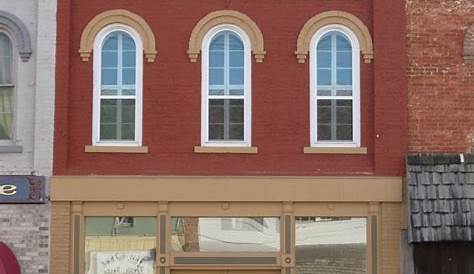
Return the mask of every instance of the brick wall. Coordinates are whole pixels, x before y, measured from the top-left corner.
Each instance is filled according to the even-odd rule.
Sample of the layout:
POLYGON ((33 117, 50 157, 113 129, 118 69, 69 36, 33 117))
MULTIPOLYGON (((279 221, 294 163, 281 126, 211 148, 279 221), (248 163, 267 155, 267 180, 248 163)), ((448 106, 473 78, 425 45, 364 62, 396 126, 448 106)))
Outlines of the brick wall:
POLYGON ((380 255, 379 263, 381 264, 380 273, 387 274, 400 274, 400 248, 402 219, 403 217, 402 204, 396 203, 383 203, 381 207, 381 222, 382 224, 380 234, 381 240, 378 249, 380 250, 379 257, 380 255))
POLYGON ((111 175, 352 175, 369 174, 399 176, 404 172, 403 158, 407 147, 404 31, 405 27, 404 4, 400 1, 387 0, 377 1, 364 0, 358 1, 336 0, 332 1, 290 0, 235 1, 221 0, 194 1, 178 0, 160 0, 151 5, 146 1, 114 0, 59 0, 58 15, 57 82, 55 133, 55 175, 83 175, 88 174, 111 175), (361 63, 361 112, 362 144, 368 148, 368 155, 311 155, 303 153, 303 148, 309 144, 309 64, 298 64, 294 54, 298 34, 307 20, 316 15, 331 10, 340 10, 354 14, 366 24, 374 38, 375 61, 371 64, 361 63), (263 32, 267 54, 263 63, 252 65, 252 145, 259 147, 257 155, 206 155, 193 153, 193 147, 200 144, 201 86, 201 62, 190 63, 186 52, 191 31, 197 22, 210 12, 224 9, 237 10, 251 17, 263 32), (82 62, 78 53, 82 30, 94 16, 105 10, 124 8, 143 17, 151 27, 156 37, 158 56, 155 63, 144 63, 143 143, 150 148, 148 154, 118 154, 84 153, 84 147, 92 142, 92 61, 82 62))
POLYGON ((474 137, 474 79, 472 75, 474 67, 474 61, 463 61, 463 46, 464 36, 469 26, 474 23, 474 6, 471 0, 444 1, 436 0, 407 0, 407 9, 408 80, 409 92, 409 150, 420 152, 464 152, 470 149, 471 141, 474 137))
POLYGON ((51 267, 50 274, 63 274, 70 273, 70 268, 69 264, 70 260, 71 231, 70 202, 53 202, 51 208, 51 254, 50 258, 51 262, 51 267))
POLYGON ((49 232, 49 205, 0 205, 0 240, 8 245, 16 256, 20 266, 21 273, 26 274, 37 274, 48 273, 49 232))

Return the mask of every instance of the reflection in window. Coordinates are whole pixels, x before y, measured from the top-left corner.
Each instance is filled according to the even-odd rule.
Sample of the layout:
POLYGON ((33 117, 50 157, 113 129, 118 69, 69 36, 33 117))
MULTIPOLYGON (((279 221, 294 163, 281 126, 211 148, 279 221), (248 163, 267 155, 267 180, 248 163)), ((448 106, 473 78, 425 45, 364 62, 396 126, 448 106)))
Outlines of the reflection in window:
POLYGON ((332 217, 296 217, 296 270, 297 274, 324 274, 328 273, 353 274, 367 274, 367 218, 332 217))
POLYGON ((135 140, 135 133, 136 69, 136 46, 131 36, 124 32, 120 31, 115 31, 107 36, 102 47, 101 79, 100 110, 100 140, 135 140))
POLYGON ((246 72, 249 68, 246 59, 248 53, 245 44, 239 35, 232 31, 224 29, 213 36, 208 47, 208 56, 207 60, 203 60, 207 71, 208 79, 203 79, 207 84, 203 97, 206 113, 203 113, 203 117, 207 117, 207 126, 202 129, 207 131, 205 142, 248 142, 246 135, 246 127, 245 123, 248 123, 245 113, 248 109, 247 102, 250 91, 246 85, 250 80, 245 78, 246 72))
POLYGON ((172 244, 173 251, 178 252, 182 251, 187 252, 276 252, 280 249, 280 226, 279 218, 273 217, 227 217, 223 218, 213 217, 173 217, 172 220, 173 227, 172 244))
POLYGON ((353 68, 355 62, 353 52, 357 52, 347 35, 340 31, 332 30, 322 36, 316 43, 315 57, 316 61, 314 101, 315 109, 316 125, 315 129, 317 138, 314 142, 347 142, 349 143, 356 142, 356 136, 357 132, 354 132, 354 103, 355 105, 354 95, 358 88, 354 86, 354 82, 353 75, 358 75, 358 67, 353 68))
POLYGON ((85 274, 101 274, 105 273, 124 274, 134 273, 147 274, 153 274, 154 270, 156 246, 156 219, 153 217, 86 217, 85 222, 85 274))
POLYGON ((12 44, 10 38, 4 33, 0 31, 0 140, 12 140, 13 101, 13 82, 12 78, 13 54, 12 44))

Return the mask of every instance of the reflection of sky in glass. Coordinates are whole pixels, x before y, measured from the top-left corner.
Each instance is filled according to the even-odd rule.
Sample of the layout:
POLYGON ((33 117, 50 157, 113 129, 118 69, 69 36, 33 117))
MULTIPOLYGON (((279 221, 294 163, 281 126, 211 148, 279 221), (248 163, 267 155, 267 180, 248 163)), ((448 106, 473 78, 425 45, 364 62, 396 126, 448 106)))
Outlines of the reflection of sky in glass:
POLYGON ((367 242, 366 233, 367 222, 365 218, 351 218, 353 219, 341 220, 332 220, 316 219, 316 221, 299 221, 297 218, 296 225, 296 245, 312 245, 335 244, 365 243, 367 242))

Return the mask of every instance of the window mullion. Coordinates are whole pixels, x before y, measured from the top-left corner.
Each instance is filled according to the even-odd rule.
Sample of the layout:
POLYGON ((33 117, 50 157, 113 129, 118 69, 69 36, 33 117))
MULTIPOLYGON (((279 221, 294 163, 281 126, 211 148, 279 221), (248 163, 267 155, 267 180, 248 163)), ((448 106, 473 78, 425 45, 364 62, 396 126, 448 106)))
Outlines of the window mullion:
MULTIPOLYGON (((229 55, 230 49, 229 40, 230 36, 226 32, 224 38, 224 84, 225 88, 224 92, 225 96, 230 94, 229 88, 230 68, 230 53, 229 55)), ((227 140, 229 139, 229 105, 230 99, 224 99, 224 139, 227 140)))
MULTIPOLYGON (((122 80, 123 52, 123 37, 119 32, 118 35, 118 52, 117 56, 118 56, 117 78, 118 89, 117 91, 119 95, 122 95, 122 80)), ((117 114, 116 121, 117 121, 116 128, 117 139, 120 140, 122 139, 121 132, 122 118, 121 120, 122 114, 122 99, 116 99, 117 109, 116 116, 117 114)))

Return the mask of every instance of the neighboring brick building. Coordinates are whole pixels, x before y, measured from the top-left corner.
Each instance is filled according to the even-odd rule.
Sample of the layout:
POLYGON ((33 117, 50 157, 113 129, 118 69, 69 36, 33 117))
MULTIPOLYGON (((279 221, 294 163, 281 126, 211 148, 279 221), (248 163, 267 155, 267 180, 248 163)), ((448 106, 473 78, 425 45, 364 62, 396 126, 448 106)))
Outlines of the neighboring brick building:
POLYGON ((49 273, 49 237, 50 207, 45 193, 52 173, 53 139, 53 127, 55 79, 56 0, 40 0, 36 1, 24 0, 0 0, 0 246, 0 273, 15 273, 13 258, 5 254, 11 251, 18 261, 21 273, 26 274, 49 273))
POLYGON ((405 172, 404 159, 408 145, 406 97, 405 5, 400 1, 308 1, 272 0, 250 1, 210 1, 58 0, 54 170, 51 188, 52 211, 51 232, 51 274, 124 272, 172 274, 197 273, 305 273, 334 272, 398 274, 402 220, 402 178, 405 172))
POLYGON ((474 129, 474 82, 472 74, 474 70, 474 4, 471 0, 449 1, 435 1, 407 0, 408 101, 409 119, 409 155, 407 159, 408 230, 407 241, 412 244, 406 248, 403 273, 437 274, 442 273, 472 273, 474 268, 474 197, 473 158, 472 154, 465 154, 473 151, 474 129))

